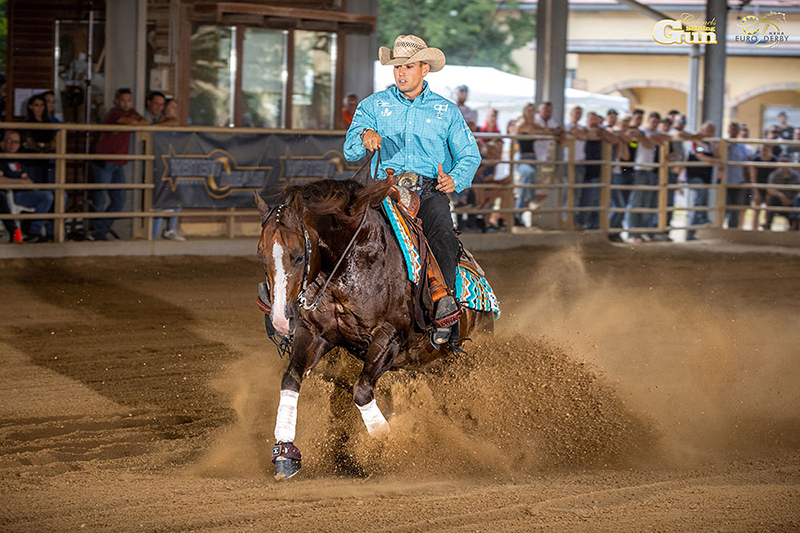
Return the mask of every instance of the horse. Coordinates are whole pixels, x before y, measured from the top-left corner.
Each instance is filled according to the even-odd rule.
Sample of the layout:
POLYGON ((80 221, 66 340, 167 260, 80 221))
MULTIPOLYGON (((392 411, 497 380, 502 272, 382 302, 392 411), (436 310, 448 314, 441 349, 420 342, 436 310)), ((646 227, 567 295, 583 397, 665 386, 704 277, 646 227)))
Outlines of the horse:
MULTIPOLYGON (((416 369, 459 350, 460 343, 433 347, 428 331, 421 331, 415 320, 413 303, 414 285, 407 277, 403 255, 390 225, 379 209, 392 184, 391 180, 377 180, 367 185, 350 180, 322 180, 302 185, 285 185, 281 204, 271 207, 256 193, 255 198, 263 225, 256 253, 264 269, 266 282, 261 284, 260 299, 268 332, 273 328, 280 345, 291 357, 282 379, 272 455, 276 480, 287 479, 295 475, 301 467, 301 453, 294 444, 299 393, 302 382, 326 354, 336 347, 341 347, 364 364, 353 386, 353 398, 370 436, 380 438, 391 430, 373 395, 376 383, 386 371, 401 369, 416 369)), ((462 340, 479 326, 488 331, 494 326, 492 313, 463 308, 458 325, 462 340)))

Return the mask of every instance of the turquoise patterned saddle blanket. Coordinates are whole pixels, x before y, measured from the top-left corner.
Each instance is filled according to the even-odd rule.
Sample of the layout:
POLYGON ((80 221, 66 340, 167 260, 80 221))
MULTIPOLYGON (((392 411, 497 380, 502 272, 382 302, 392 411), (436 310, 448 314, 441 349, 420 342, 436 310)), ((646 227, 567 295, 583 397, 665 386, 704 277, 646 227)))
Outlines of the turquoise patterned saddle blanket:
MULTIPOLYGON (((459 264, 457 268, 455 294, 462 306, 479 311, 493 312, 496 320, 500 315, 499 303, 486 278, 465 264, 459 264)), ((406 223, 399 211, 394 201, 387 197, 382 202, 383 210, 392 228, 405 260, 408 279, 418 285, 421 273, 420 254, 414 243, 406 223)))

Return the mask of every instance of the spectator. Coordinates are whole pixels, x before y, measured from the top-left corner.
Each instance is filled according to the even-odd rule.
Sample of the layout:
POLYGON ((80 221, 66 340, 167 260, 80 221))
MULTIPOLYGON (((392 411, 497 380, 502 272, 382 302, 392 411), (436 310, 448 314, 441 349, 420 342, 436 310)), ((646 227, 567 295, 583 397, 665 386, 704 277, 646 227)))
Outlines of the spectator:
MULTIPOLYGON (((786 153, 791 161, 797 164, 800 164, 800 144, 795 144, 787 147, 786 153)), ((794 129, 793 138, 794 141, 800 141, 800 127, 794 129)))
MULTIPOLYGON (((23 151, 29 153, 52 153, 55 148, 55 130, 37 130, 23 131, 23 151)), ((54 183, 54 165, 52 160, 40 159, 27 161, 27 168, 34 183, 54 183)), ((34 95, 28 100, 27 109, 27 115, 23 122, 32 123, 47 124, 51 123, 47 111, 46 98, 42 95, 34 95)))
POLYGON ((461 112, 467 124, 471 131, 477 131, 477 121, 478 119, 476 111, 466 105, 469 91, 467 85, 462 85, 456 88, 457 104, 458 108, 461 112))
POLYGON ((146 101, 146 109, 144 115, 144 119, 150 124, 157 124, 160 122, 166 103, 166 96, 161 92, 157 91, 153 91, 148 94, 146 101))
MULTIPOLYGON (((54 200, 53 192, 44 190, 19 190, 13 191, 9 190, 4 195, 12 195, 14 203, 24 207, 33 208, 35 213, 48 213, 54 200)), ((22 161, 11 159, 1 159, 0 164, 0 187, 6 185, 33 184, 22 161)), ((43 241, 44 220, 39 220, 24 221, 22 225, 23 235, 23 242, 35 243, 43 241)), ((6 130, 3 137, 2 148, 4 153, 17 153, 21 144, 21 135, 15 130, 6 130)), ((6 223, 11 233, 16 227, 6 223)), ((9 204, 7 196, 4 203, 9 204)))
POLYGON ((56 117, 56 97, 54 91, 48 90, 41 94, 46 99, 46 106, 47 114, 51 123, 59 123, 63 122, 56 117))
POLYGON ((671 131, 672 127, 673 120, 668 117, 664 117, 659 123, 658 130, 662 133, 667 134, 671 131))
MULTIPOLYGON (((776 126, 776 130, 779 138, 785 140, 792 140, 795 127, 788 124, 788 118, 786 112, 781 111, 778 115, 779 125, 776 126)), ((782 146, 782 153, 785 153, 786 146, 782 146)))
POLYGON ((664 119, 665 120, 669 120, 670 125, 674 123, 675 117, 681 114, 682 113, 678 110, 673 109, 669 111, 664 119))
MULTIPOLYGON (((668 136, 658 131, 658 127, 661 119, 660 114, 652 111, 648 116, 646 127, 642 128, 629 129, 628 136, 638 143, 635 159, 634 174, 634 185, 654 186, 659 184, 655 168, 648 165, 656 162, 659 146, 669 140, 668 136)), ((633 190, 630 199, 631 207, 639 209, 647 208, 654 209, 658 207, 658 191, 650 190, 633 190)), ((652 228, 656 226, 657 216, 653 213, 630 213, 630 224, 632 228, 652 228)), ((642 233, 640 237, 634 236, 634 240, 651 240, 650 234, 642 233)))
MULTIPOLYGON (((515 125, 516 133, 520 135, 561 135, 561 130, 552 116, 552 105, 549 101, 539 105, 538 110, 534 104, 529 104, 524 108, 523 115, 515 125)), ((553 141, 543 140, 519 140, 519 147, 520 160, 532 160, 547 161, 553 141)), ((533 210, 537 208, 539 198, 535 195, 535 188, 524 188, 520 190, 514 208, 521 209, 527 208, 533 210)), ((532 185, 536 183, 537 171, 537 166, 530 164, 520 164, 516 165, 520 176, 520 184, 532 185)), ((519 214, 515 214, 515 225, 531 226, 524 222, 519 214)))
MULTIPOLYGON (((628 145, 624 132, 628 129, 630 122, 630 117, 625 117, 617 123, 618 113, 611 108, 606 115, 606 130, 614 134, 617 140, 612 150, 612 160, 617 162, 630 160, 628 145)), ((611 208, 620 209, 627 207, 630 190, 612 188, 610 194, 611 208)), ((632 184, 632 180, 626 182, 623 177, 630 175, 619 165, 612 167, 612 186, 623 186, 632 184)), ((612 211, 609 215, 609 224, 611 228, 622 228, 625 217, 625 212, 612 211)), ((622 241, 622 235, 615 233, 610 236, 612 241, 622 241)))
MULTIPOLYGON (((608 142, 616 145, 619 139, 612 133, 602 128, 602 117, 590 111, 587 115, 587 125, 582 132, 575 132, 579 136, 583 136, 584 148, 584 161, 598 161, 603 159, 602 141, 608 142)), ((578 207, 599 207, 600 191, 598 187, 580 189, 578 200, 578 207)), ((583 229, 590 230, 599 228, 599 213, 595 211, 582 211, 577 213, 576 219, 583 229)), ((599 185, 601 176, 601 167, 598 163, 591 165, 584 165, 583 180, 585 184, 599 185)))
POLYGON ((483 125, 479 129, 480 132, 487 133, 500 133, 497 123, 498 113, 497 109, 490 108, 487 115, 486 119, 483 125))
MULTIPOLYGON (((734 142, 729 142, 727 152, 727 162, 742 162, 749 161, 753 154, 751 149, 745 144, 734 142)), ((740 206, 749 205, 749 190, 742 188, 726 188, 726 204, 729 206, 740 206)), ((742 185, 746 182, 744 168, 743 166, 727 165, 726 185, 742 185)), ((728 229, 739 229, 744 217, 740 216, 740 210, 734 209, 729 209, 727 213, 728 217, 728 229)), ((731 141, 737 139, 740 131, 738 122, 730 122, 728 130, 728 136, 731 141)))
POLYGON ((740 124, 740 129, 738 137, 741 139, 748 139, 750 138, 750 134, 748 126, 745 124, 740 124))
MULTIPOLYGON (((778 187, 789 185, 794 186, 800 185, 800 174, 795 170, 788 167, 782 167, 772 171, 768 178, 768 184, 773 186, 767 189, 767 204, 771 207, 800 207, 800 190, 796 189, 783 189, 778 187)), ((766 228, 770 228, 774 217, 777 214, 784 216, 790 221, 790 229, 797 231, 800 220, 800 213, 768 211, 766 228)), ((779 162, 789 162, 788 156, 784 155, 779 158, 779 162)))
MULTIPOLYGON (((668 161, 673 162, 681 162, 686 160, 686 154, 684 148, 685 144, 691 140, 699 140, 700 136, 692 133, 686 130, 686 116, 679 112, 673 119, 672 127, 669 132, 671 139, 669 146, 668 161)), ((673 167, 669 167, 668 182, 671 185, 675 185, 679 181, 686 182, 685 167, 673 167)), ((676 191, 674 188, 668 188, 668 200, 667 204, 669 208, 674 207, 674 198, 676 191)), ((673 211, 668 209, 667 216, 667 226, 671 226, 673 211)))
POLYGON ((159 126, 177 126, 178 124, 179 109, 177 100, 171 98, 166 100, 163 113, 158 123, 159 126))
MULTIPOLYGON (((115 92, 114 107, 107 112, 103 120, 103 124, 140 125, 147 125, 148 121, 133 109, 133 98, 130 89, 120 88, 115 92)), ((122 160, 108 160, 93 162, 93 172, 95 183, 125 183, 125 178, 124 170, 126 162, 122 160)), ((130 139, 130 132, 103 132, 97 144, 96 152, 100 154, 114 154, 121 155, 129 153, 130 139)), ((125 190, 121 189, 106 190, 100 189, 94 191, 93 198, 94 209, 98 212, 120 212, 124 206, 126 195, 125 190), (106 196, 110 196, 110 203, 106 205, 106 196)), ((96 219, 93 228, 93 236, 94 240, 102 241, 107 240, 107 235, 115 219, 110 218, 96 219)))
MULTIPOLYGON (((718 144, 706 141, 698 140, 691 143, 687 156, 687 162, 702 162, 714 164, 719 164, 718 144)), ((686 169, 687 178, 690 185, 696 185, 709 186, 713 184, 714 166, 693 166, 686 169)), ((692 206, 696 208, 708 208, 709 187, 692 189, 693 195, 692 206)), ((690 226, 707 225, 709 221, 707 210, 694 209, 690 218, 690 226)), ((715 127, 713 123, 707 122, 702 125, 700 133, 701 138, 709 138, 715 136, 715 127)), ((695 240, 695 229, 690 229, 687 233, 686 240, 695 240)))
MULTIPOLYGON (((749 181, 754 185, 752 205, 756 208, 755 219, 752 227, 760 227, 763 229, 769 229, 768 225, 759 226, 761 217, 761 206, 766 203, 766 199, 767 195, 765 186, 768 182, 769 175, 775 168, 756 165, 748 168, 750 177, 749 181)), ((777 162, 777 158, 769 145, 761 145, 758 155, 752 159, 755 162, 766 162, 770 163, 777 162)))
MULTIPOLYGON (((780 131, 778 126, 771 126, 765 133, 765 138, 768 140, 777 140, 781 139, 780 131)), ((783 146, 779 144, 774 144, 776 145, 772 145, 772 150, 776 157, 781 155, 783 150, 783 146)))
POLYGON ((348 129, 353 119, 354 114, 358 104, 357 95, 353 93, 349 93, 344 97, 341 117, 343 129, 348 129))
MULTIPOLYGON (((163 229, 164 218, 160 217, 153 219, 153 237, 179 241, 185 241, 185 238, 178 229, 179 218, 176 216, 172 216, 167 219, 167 228, 163 229)), ((158 126, 173 126, 178 124, 178 119, 179 109, 177 100, 171 98, 166 101, 163 113, 158 126)), ((164 209, 168 212, 180 212, 181 208, 180 205, 170 209, 164 209)))

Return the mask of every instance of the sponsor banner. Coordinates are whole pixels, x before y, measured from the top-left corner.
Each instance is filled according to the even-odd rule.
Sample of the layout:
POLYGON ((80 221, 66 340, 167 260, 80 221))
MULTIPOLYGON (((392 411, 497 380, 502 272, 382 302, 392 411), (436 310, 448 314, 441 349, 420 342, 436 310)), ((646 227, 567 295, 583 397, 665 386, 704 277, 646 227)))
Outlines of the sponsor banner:
POLYGON ((688 13, 683 13, 680 20, 666 19, 660 21, 655 24, 652 29, 652 37, 657 43, 665 45, 717 44, 716 27, 716 20, 700 20, 688 13))
POLYGON ((159 209, 182 207, 191 208, 204 208, 253 207, 253 190, 257 190, 265 197, 275 195, 281 185, 325 178, 344 179, 351 178, 361 163, 348 163, 342 155, 344 135, 297 134, 290 133, 260 134, 241 134, 166 132, 155 132, 153 136, 155 157, 154 178, 155 185, 153 207, 159 209))
POLYGON ((786 25, 786 15, 781 12, 770 11, 759 16, 753 15, 748 15, 742 18, 739 24, 744 35, 735 35, 735 41, 749 44, 764 48, 770 48, 789 41, 789 35, 782 31, 779 25, 786 25))

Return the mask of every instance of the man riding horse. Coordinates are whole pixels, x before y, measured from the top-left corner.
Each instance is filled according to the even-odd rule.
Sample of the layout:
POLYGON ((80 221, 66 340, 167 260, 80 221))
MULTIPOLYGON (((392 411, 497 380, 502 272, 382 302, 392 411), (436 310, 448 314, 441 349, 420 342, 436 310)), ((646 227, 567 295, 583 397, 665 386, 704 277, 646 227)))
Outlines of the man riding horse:
POLYGON ((413 35, 401 35, 394 42, 393 51, 381 46, 379 53, 380 64, 393 66, 396 85, 367 97, 357 107, 344 144, 344 156, 352 162, 363 158, 367 151, 381 150, 381 157, 372 160, 373 175, 377 164, 379 178, 387 178, 386 169, 393 169, 399 184, 407 186, 420 196, 419 218, 422 222, 423 231, 444 278, 447 290, 433 295, 436 305, 434 322, 437 326, 432 337, 435 344, 444 344, 449 340, 453 323, 457 320, 459 309, 454 297, 459 245, 450 214, 448 194, 469 188, 482 159, 476 141, 457 106, 452 102, 431 91, 424 78, 428 73, 440 71, 445 65, 445 54, 439 49, 428 47, 422 39, 413 35))

